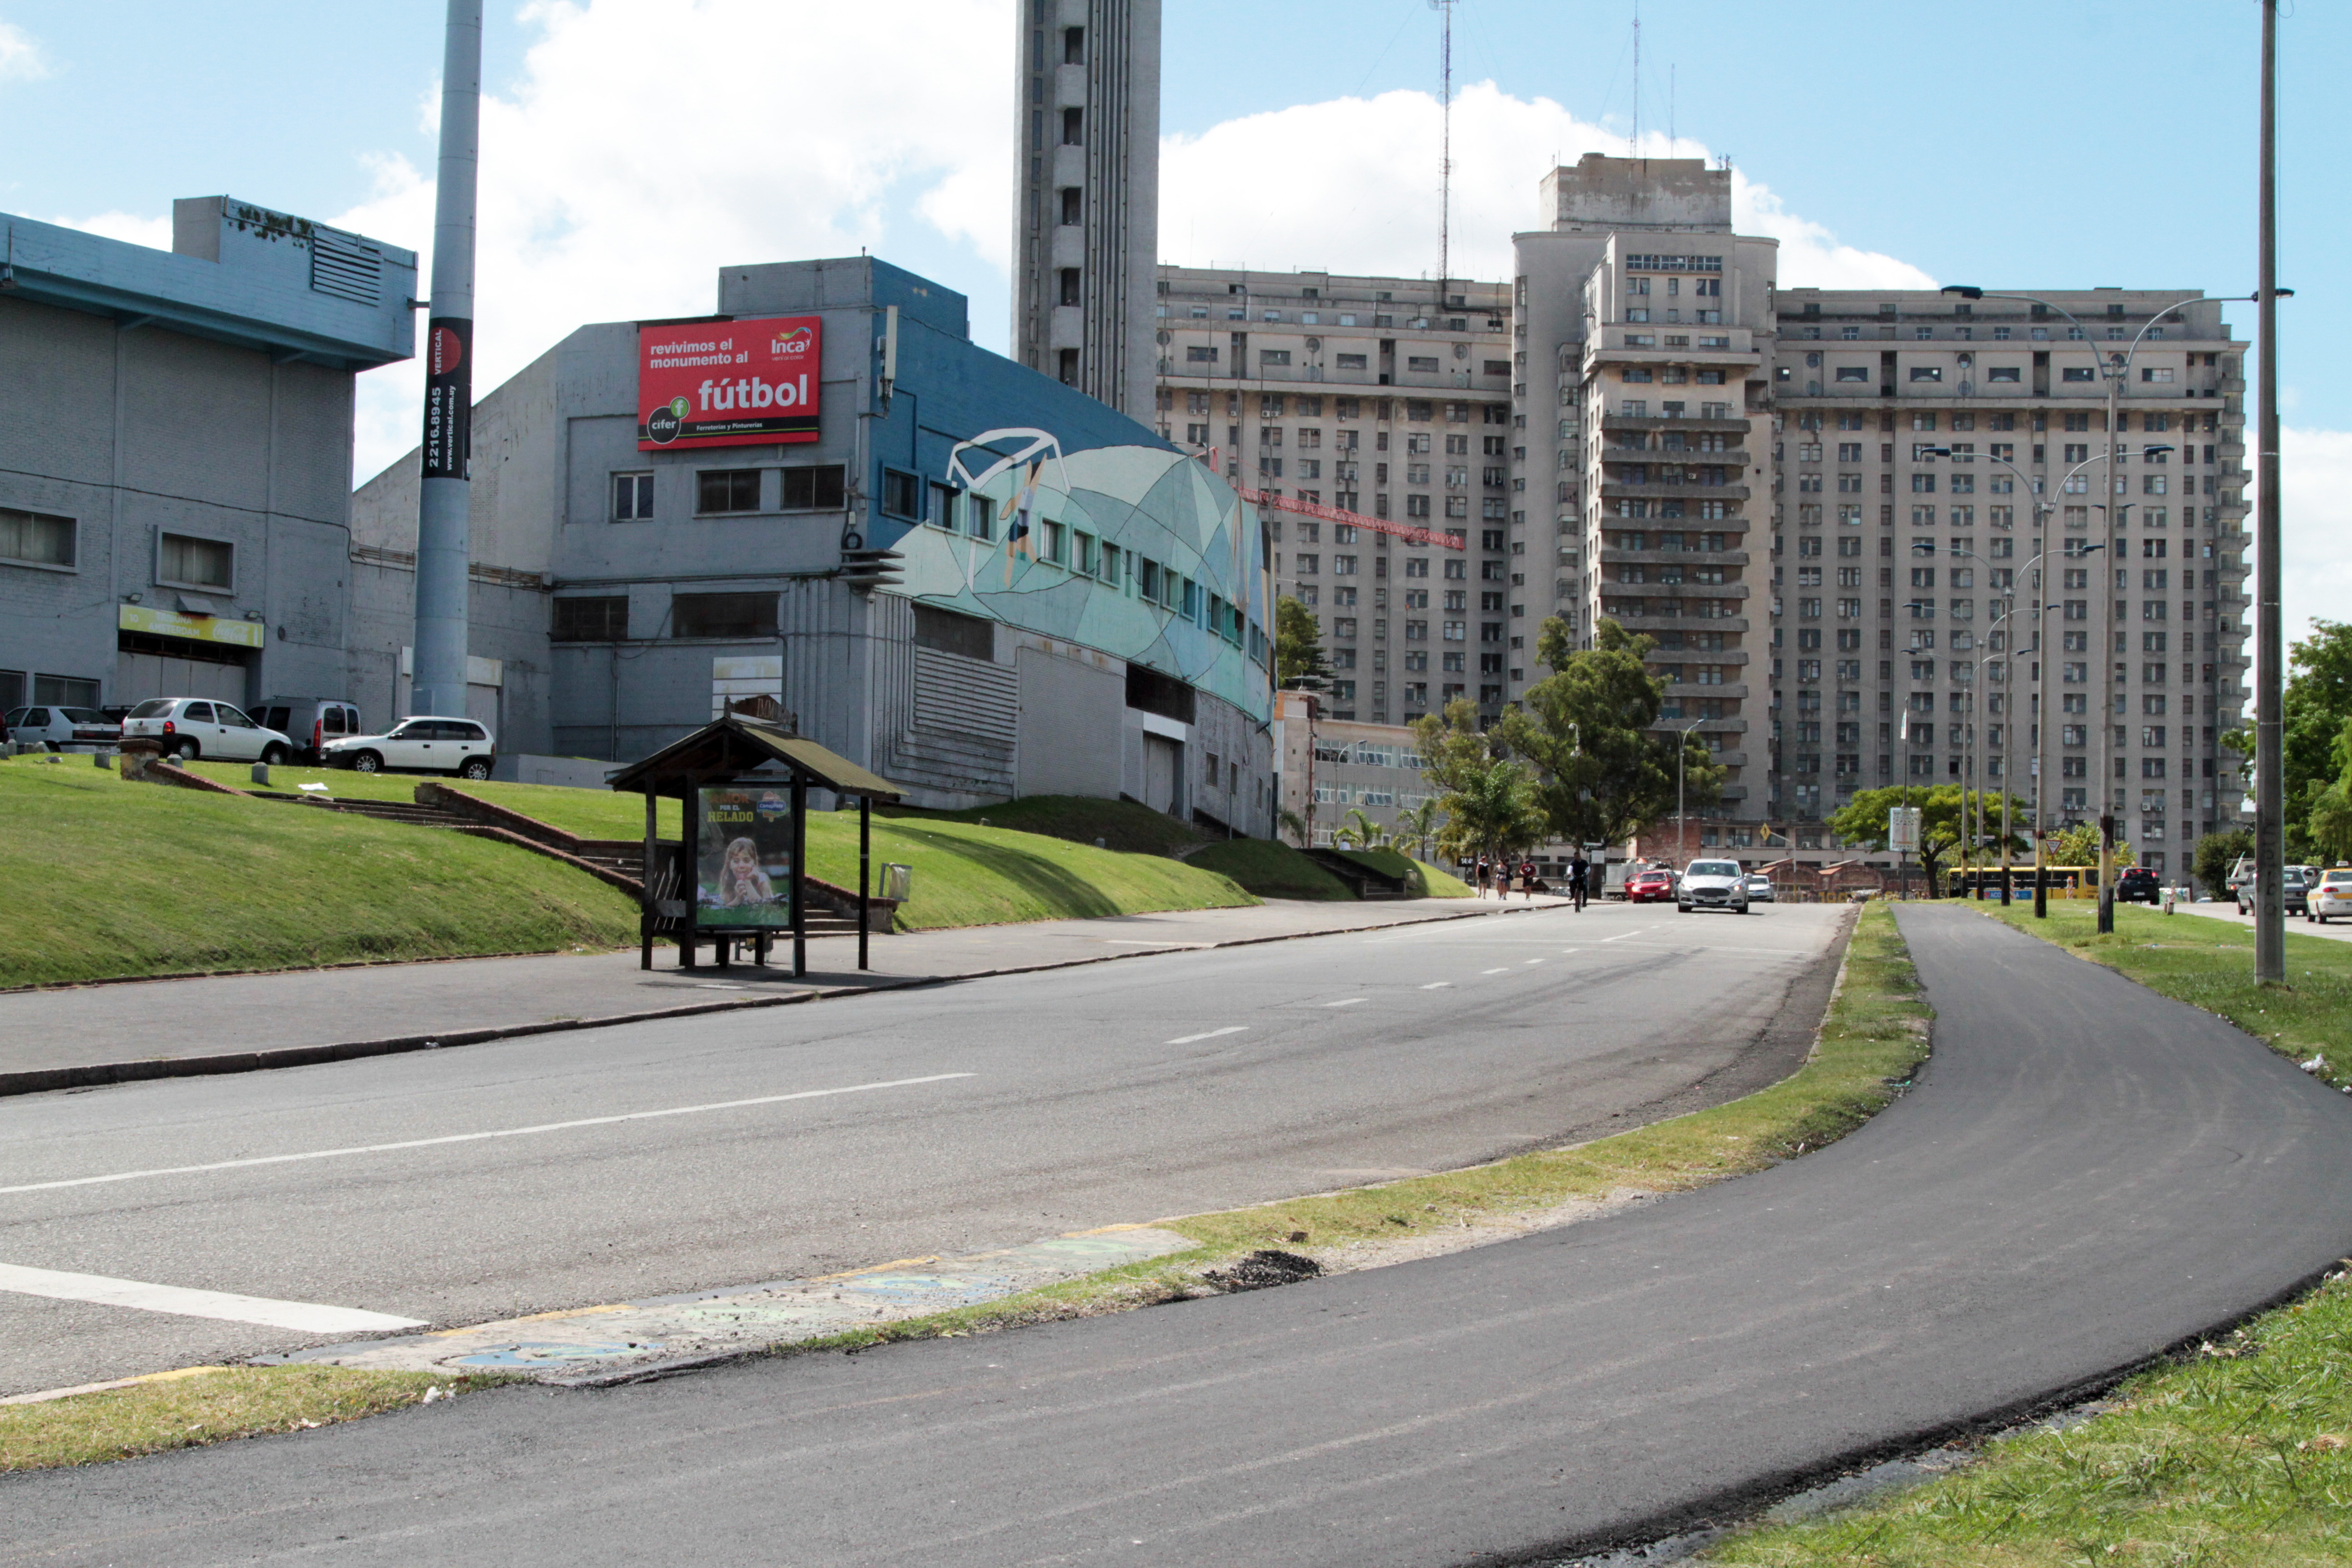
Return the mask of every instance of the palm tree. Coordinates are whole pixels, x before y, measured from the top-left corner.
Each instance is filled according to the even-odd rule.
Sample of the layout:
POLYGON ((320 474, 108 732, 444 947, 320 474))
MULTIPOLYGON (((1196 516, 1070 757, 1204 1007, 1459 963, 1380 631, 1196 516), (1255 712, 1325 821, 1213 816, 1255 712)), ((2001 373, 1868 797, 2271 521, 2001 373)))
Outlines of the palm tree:
POLYGON ((1343 820, 1343 824, 1333 832, 1333 841, 1336 846, 1368 849, 1384 847, 1386 835, 1360 808, 1351 808, 1343 820))
POLYGON ((1415 858, 1427 862, 1442 811, 1435 797, 1424 797, 1418 805, 1402 810, 1394 822, 1399 841, 1412 844, 1418 851, 1415 858))

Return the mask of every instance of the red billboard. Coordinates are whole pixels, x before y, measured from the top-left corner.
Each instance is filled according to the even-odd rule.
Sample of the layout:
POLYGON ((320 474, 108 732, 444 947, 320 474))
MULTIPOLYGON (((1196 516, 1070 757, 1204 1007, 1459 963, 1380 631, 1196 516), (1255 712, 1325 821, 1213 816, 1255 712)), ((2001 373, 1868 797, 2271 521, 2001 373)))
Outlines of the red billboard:
POLYGON ((805 316, 682 323, 640 327, 638 405, 640 450, 816 441, 819 435, 821 318, 805 316))

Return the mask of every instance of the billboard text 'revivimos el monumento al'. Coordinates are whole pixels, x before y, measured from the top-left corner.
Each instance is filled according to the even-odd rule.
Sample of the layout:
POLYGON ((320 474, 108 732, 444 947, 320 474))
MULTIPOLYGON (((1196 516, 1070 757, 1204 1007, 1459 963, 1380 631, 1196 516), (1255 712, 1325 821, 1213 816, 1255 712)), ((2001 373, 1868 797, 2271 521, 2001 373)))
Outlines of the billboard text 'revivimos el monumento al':
POLYGON ((640 450, 816 441, 819 434, 821 318, 803 316, 644 326, 639 328, 638 444, 640 450))

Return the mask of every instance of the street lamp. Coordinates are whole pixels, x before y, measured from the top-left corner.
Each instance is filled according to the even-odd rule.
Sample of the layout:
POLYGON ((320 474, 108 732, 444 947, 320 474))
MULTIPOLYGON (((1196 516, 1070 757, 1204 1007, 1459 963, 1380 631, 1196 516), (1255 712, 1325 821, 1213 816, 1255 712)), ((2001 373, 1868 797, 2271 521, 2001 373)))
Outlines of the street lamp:
MULTIPOLYGON (((2114 931, 2113 866, 2116 832, 2113 784, 2113 595, 2104 590, 2100 595, 2099 688, 2103 694, 2099 757, 2100 819, 2101 837, 2097 931, 2105 933, 2114 931)), ((2213 298, 2198 293, 2156 309, 2123 351, 2091 349, 2106 389, 2105 433, 2108 463, 2105 480, 2110 504, 2121 487, 2119 447, 2116 439, 2121 393, 2136 354, 2150 330, 2179 307, 2190 303, 2261 301, 2262 295, 2213 298)), ((1975 286, 1948 285, 1939 291, 1967 300, 1999 299, 2028 302, 2064 318, 2086 343, 2091 341, 2089 328, 2071 312, 2042 297, 1985 289, 1975 286)), ((2105 532, 2112 540, 2121 509, 2109 505, 2105 532)), ((2284 930, 2282 904, 2279 931, 2284 930)), ((2277 296, 2292 290, 2271 290, 2277 296)))
POLYGON ((1702 718, 1692 721, 1678 730, 1677 760, 1677 850, 1686 865, 1689 858, 1686 834, 1686 818, 1685 813, 1685 776, 1688 737, 1693 730, 1706 720, 1702 718))

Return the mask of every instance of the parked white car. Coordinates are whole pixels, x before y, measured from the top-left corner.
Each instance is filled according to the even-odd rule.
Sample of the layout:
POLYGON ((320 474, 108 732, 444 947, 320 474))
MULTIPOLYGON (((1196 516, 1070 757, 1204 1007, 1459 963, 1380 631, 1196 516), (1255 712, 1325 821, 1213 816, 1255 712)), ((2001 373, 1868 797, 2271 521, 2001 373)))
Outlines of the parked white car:
POLYGON ((110 745, 121 739, 121 725, 95 708, 39 705, 12 710, 4 717, 6 738, 19 742, 42 744, 53 752, 68 744, 110 745))
POLYGON ((1736 860, 1701 860, 1692 861, 1683 872, 1675 889, 1678 910, 1690 913, 1698 909, 1725 909, 1742 915, 1748 911, 1748 879, 1736 860))
POLYGON ((381 735, 352 736, 329 741, 320 748, 322 763, 365 773, 383 771, 448 772, 475 781, 489 778, 495 757, 495 741, 485 726, 467 719, 420 716, 404 721, 381 735))
POLYGON ((174 698, 151 700, 138 704, 122 721, 122 739, 143 737, 160 742, 164 754, 183 760, 255 761, 275 763, 288 761, 293 749, 286 735, 260 725, 234 705, 215 699, 174 698))
POLYGON ((1776 901, 1773 886, 1768 877, 1759 873, 1751 873, 1745 879, 1748 900, 1752 903, 1770 903, 1776 901))

